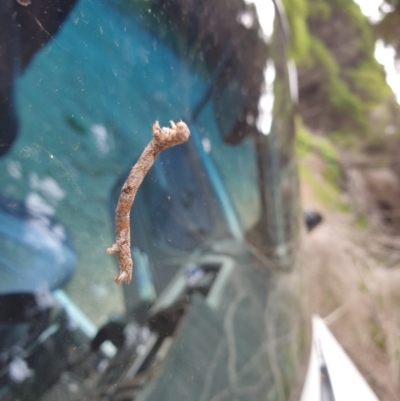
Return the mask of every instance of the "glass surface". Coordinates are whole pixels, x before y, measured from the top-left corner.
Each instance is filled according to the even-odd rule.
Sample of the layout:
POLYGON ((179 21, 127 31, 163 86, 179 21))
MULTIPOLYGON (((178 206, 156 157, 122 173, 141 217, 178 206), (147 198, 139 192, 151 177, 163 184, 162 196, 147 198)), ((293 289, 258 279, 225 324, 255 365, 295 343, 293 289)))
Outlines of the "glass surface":
POLYGON ((258 5, 240 0, 203 1, 83 0, 20 2, 5 0, 0 23, 0 199, 0 400, 170 400, 287 399, 300 389, 309 344, 309 332, 296 279, 295 258, 298 233, 298 195, 292 108, 287 70, 286 41, 281 15, 270 0, 262 15, 258 5), (134 266, 132 283, 119 286, 112 280, 118 269, 116 257, 107 255, 105 250, 115 242, 115 209, 123 182, 152 135, 152 123, 159 119, 161 126, 183 119, 191 129, 189 142, 162 152, 140 186, 131 213, 131 249, 134 266))
MULTIPOLYGON (((224 183, 227 192, 232 200, 233 205, 240 221, 242 229, 246 231, 250 229, 259 221, 261 213, 261 203, 258 182, 256 158, 256 153, 253 136, 249 136, 243 139, 239 144, 231 145, 224 142, 221 133, 216 125, 215 114, 211 103, 207 103, 198 118, 198 124, 199 130, 202 135, 202 141, 204 149, 212 158, 224 183)), ((225 105, 229 109, 230 104, 225 105)))

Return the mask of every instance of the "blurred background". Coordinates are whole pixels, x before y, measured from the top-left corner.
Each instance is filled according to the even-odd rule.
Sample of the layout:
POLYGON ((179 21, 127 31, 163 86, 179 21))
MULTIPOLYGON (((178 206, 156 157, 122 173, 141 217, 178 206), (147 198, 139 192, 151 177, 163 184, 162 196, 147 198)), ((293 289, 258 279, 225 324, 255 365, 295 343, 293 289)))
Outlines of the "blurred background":
POLYGON ((297 128, 297 148, 299 159, 303 206, 319 210, 324 215, 324 222, 304 239, 303 254, 303 266, 312 300, 312 308, 322 316, 326 316, 334 332, 382 400, 398 400, 400 392, 400 203, 400 96, 400 2, 396 0, 381 1, 365 0, 284 0, 291 31, 291 54, 298 67, 299 93, 297 128))

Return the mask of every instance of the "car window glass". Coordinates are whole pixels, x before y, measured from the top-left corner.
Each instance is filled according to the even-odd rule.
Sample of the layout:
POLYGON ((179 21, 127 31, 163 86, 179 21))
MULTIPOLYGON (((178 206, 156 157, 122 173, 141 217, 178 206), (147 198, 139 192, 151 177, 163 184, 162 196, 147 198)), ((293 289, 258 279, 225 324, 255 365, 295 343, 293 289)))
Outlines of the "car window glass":
MULTIPOLYGON (((243 227, 245 231, 253 227, 260 217, 260 203, 254 141, 252 136, 250 135, 236 145, 225 143, 216 122, 213 106, 209 101, 200 114, 198 120, 198 127, 203 136, 203 145, 205 149, 211 156, 222 178, 243 227)), ((235 124, 230 122, 229 125, 235 124)))
POLYGON ((151 138, 151 127, 155 119, 160 119, 163 125, 167 125, 170 119, 176 120, 183 117, 197 100, 197 94, 205 90, 205 83, 190 70, 187 64, 147 30, 138 14, 132 9, 130 14, 120 12, 106 2, 101 2, 101 8, 96 2, 82 1, 76 5, 55 39, 36 55, 18 83, 17 97, 20 122, 19 139, 8 155, 0 160, 3 171, 8 171, 1 177, 1 187, 16 198, 28 199, 30 206, 55 217, 66 226, 73 240, 79 266, 67 287, 68 293, 96 323, 100 323, 113 311, 123 309, 122 292, 112 281, 116 267, 114 258, 107 256, 104 250, 114 242, 114 229, 109 195, 117 181, 130 167, 151 138))

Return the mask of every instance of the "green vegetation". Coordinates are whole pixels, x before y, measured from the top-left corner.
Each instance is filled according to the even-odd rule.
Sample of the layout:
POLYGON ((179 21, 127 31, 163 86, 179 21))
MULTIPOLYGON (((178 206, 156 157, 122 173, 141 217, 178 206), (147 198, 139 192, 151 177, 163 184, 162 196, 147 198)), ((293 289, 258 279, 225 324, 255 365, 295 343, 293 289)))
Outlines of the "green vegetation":
POLYGON ((314 136, 307 130, 303 127, 300 127, 297 131, 297 144, 300 151, 304 154, 310 151, 314 151, 318 153, 326 162, 334 164, 338 164, 338 158, 337 151, 330 142, 326 138, 314 136))
POLYGON ((300 63, 306 59, 309 52, 309 43, 310 37, 307 24, 308 6, 307 0, 283 0, 283 1, 291 29, 293 33, 292 36, 291 47, 290 51, 292 56, 296 63, 300 63))
POLYGON ((354 225, 358 228, 364 230, 368 228, 369 226, 367 218, 364 216, 359 216, 355 221, 354 225))
POLYGON ((357 69, 350 69, 347 73, 352 80, 355 87, 365 101, 366 107, 367 109, 379 103, 389 95, 390 91, 385 81, 385 77, 382 69, 375 59, 366 60, 359 65, 357 69))
POLYGON ((339 163, 337 151, 328 139, 313 135, 305 129, 299 121, 297 121, 296 149, 300 160, 300 174, 304 180, 308 182, 313 189, 316 195, 324 205, 345 212, 349 211, 348 206, 340 200, 340 185, 341 171, 339 163), (308 159, 308 155, 316 155, 322 162, 323 168, 319 175, 309 166, 308 159))
POLYGON ((375 344, 381 351, 385 351, 386 349, 386 336, 384 331, 381 325, 377 322, 371 319, 370 323, 370 327, 371 335, 372 340, 375 344))
POLYGON ((338 188, 341 175, 337 151, 327 138, 314 136, 308 131, 298 122, 297 125, 298 126, 296 140, 297 151, 300 158, 302 158, 311 152, 315 153, 323 160, 325 167, 322 173, 325 179, 333 186, 338 188))
POLYGON ((316 63, 323 66, 327 75, 329 100, 333 107, 351 116, 360 128, 365 128, 366 123, 365 116, 364 102, 355 94, 350 89, 347 83, 342 78, 340 68, 333 55, 319 39, 313 37, 311 41, 310 54, 312 60, 316 63))
POLYGON ((315 194, 324 205, 333 209, 335 209, 345 213, 349 213, 349 206, 340 200, 340 193, 339 188, 334 185, 326 180, 322 179, 315 174, 311 169, 311 168, 304 163, 300 163, 300 174, 303 179, 314 189, 315 194))
POLYGON ((343 129, 345 130, 343 130, 333 131, 329 133, 328 137, 331 142, 340 147, 346 147, 348 148, 352 146, 356 143, 356 137, 354 136, 352 131, 343 129))
POLYGON ((346 115, 346 119, 343 119, 343 132, 350 127, 359 135, 368 131, 367 114, 373 107, 385 100, 390 93, 382 66, 374 58, 375 42, 373 32, 366 17, 362 14, 358 5, 351 0, 283 0, 292 32, 290 53, 300 67, 311 68, 317 66, 322 67, 326 75, 326 103, 332 108, 346 115), (340 18, 347 18, 343 23, 352 25, 350 32, 356 32, 355 37, 349 39, 350 43, 346 45, 354 48, 354 52, 360 55, 357 63, 350 68, 343 68, 342 62, 335 53, 334 49, 329 49, 329 45, 321 40, 317 32, 311 32, 313 26, 315 31, 315 25, 310 25, 312 21, 322 21, 327 24, 340 18))

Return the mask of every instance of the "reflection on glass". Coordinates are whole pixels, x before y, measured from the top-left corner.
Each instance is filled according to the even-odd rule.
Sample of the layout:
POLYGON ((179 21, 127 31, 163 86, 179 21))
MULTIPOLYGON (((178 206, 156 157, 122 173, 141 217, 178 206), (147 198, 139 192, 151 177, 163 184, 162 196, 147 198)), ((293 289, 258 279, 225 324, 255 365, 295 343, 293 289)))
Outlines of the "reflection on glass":
MULTIPOLYGON (((25 401, 67 399, 147 399, 169 401, 180 399, 287 399, 294 386, 299 356, 306 344, 297 300, 279 267, 294 268, 290 258, 297 235, 297 182, 293 143, 293 120, 288 81, 284 33, 273 2, 152 0, 78 1, 70 13, 74 0, 70 0, 63 16, 32 53, 23 75, 16 74, 7 90, 12 92, 15 103, 8 112, 18 111, 18 138, 0 163, 0 265, 0 400, 20 399, 25 401), (163 126, 182 117, 193 132, 188 143, 162 152, 139 189, 131 215, 131 237, 134 277, 130 285, 115 286, 116 261, 104 252, 114 241, 114 210, 121 186, 134 162, 151 137, 151 125, 157 118, 163 126)), ((5 33, 19 40, 17 36, 0 24, 0 41, 5 33)), ((33 15, 46 30, 47 17, 33 15)), ((36 22, 27 32, 44 32, 36 22)))

